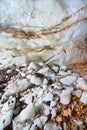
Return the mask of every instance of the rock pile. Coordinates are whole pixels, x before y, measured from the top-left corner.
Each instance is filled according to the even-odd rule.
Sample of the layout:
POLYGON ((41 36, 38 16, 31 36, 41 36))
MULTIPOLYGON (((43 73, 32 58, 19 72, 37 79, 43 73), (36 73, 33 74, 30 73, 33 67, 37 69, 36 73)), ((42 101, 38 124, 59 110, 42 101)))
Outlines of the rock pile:
POLYGON ((51 65, 45 64, 41 62, 37 64, 32 62, 28 65, 24 64, 21 66, 11 66, 6 68, 5 65, 2 69, 1 67, 0 80, 0 130, 8 129, 11 130, 61 130, 78 129, 78 127, 82 130, 86 128, 87 126, 87 107, 86 109, 87 101, 87 81, 71 70, 68 70, 66 66, 59 66, 55 64, 51 65), (5 80, 7 76, 9 80, 5 80), (2 79, 2 74, 4 77, 4 79, 2 79), (6 70, 4 74, 4 71, 1 70, 6 70), (81 111, 84 110, 83 112, 81 111))

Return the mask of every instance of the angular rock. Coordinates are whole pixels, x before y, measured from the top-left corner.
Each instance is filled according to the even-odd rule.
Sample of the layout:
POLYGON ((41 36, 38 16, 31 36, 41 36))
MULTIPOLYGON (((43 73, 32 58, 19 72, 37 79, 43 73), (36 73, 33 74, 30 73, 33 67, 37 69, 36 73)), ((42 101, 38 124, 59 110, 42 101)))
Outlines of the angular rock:
POLYGON ((67 90, 62 90, 62 93, 60 95, 60 103, 64 104, 65 105, 69 104, 71 100, 71 91, 67 90))
POLYGON ((77 89, 81 89, 82 90, 87 91, 87 81, 82 78, 78 78, 76 86, 77 89))
POLYGON ((44 126, 44 130, 62 130, 62 129, 59 125, 58 127, 55 123, 51 123, 49 122, 44 126))
POLYGON ((46 94, 45 98, 43 98, 43 101, 47 101, 46 102, 54 100, 53 99, 53 94, 51 94, 50 92, 46 94))
POLYGON ((40 77, 34 75, 32 76, 31 77, 30 82, 33 84, 37 85, 41 85, 43 81, 44 80, 40 77))
POLYGON ((60 81, 62 84, 70 86, 76 81, 77 77, 75 76, 70 75, 72 76, 67 76, 63 78, 60 79, 60 81))
POLYGON ((80 90, 75 90, 77 91, 74 91, 71 93, 79 98, 81 97, 82 91, 80 90))
POLYGON ((31 87, 31 84, 29 80, 24 78, 23 79, 19 79, 12 83, 9 83, 7 87, 7 90, 5 94, 7 95, 16 94, 27 89, 29 87, 31 87))
POLYGON ((87 92, 83 91, 82 95, 81 96, 80 101, 85 104, 87 104, 87 92))
POLYGON ((11 97, 12 98, 8 98, 10 99, 5 103, 3 105, 2 109, 0 111, 0 130, 2 130, 9 125, 10 125, 10 124, 12 120, 14 109, 16 101, 16 99, 11 97))

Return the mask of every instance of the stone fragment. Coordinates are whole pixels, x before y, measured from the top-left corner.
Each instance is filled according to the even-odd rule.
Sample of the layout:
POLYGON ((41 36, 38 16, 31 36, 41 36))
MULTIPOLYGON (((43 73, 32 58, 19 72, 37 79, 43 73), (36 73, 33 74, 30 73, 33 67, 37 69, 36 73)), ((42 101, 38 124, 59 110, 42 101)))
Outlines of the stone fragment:
POLYGON ((8 84, 7 88, 6 95, 16 94, 27 89, 29 87, 31 87, 31 84, 29 80, 24 78, 22 79, 18 79, 14 82, 8 84))
POLYGON ((44 126, 48 119, 48 117, 46 116, 42 116, 44 115, 40 116, 40 120, 43 127, 44 126))
POLYGON ((34 75, 32 76, 31 77, 30 82, 33 84, 37 85, 41 85, 43 83, 43 79, 40 77, 34 75))
POLYGON ((46 94, 46 97, 44 97, 43 101, 47 101, 46 102, 54 100, 53 99, 53 94, 51 94, 50 92, 46 94))
POLYGON ((19 115, 22 122, 26 120, 31 119, 34 117, 36 112, 34 104, 32 103, 33 102, 29 103, 27 107, 21 111, 20 115, 19 115))
POLYGON ((62 130, 62 129, 59 125, 58 127, 55 123, 51 123, 49 122, 44 126, 44 130, 62 130))
POLYGON ((60 77, 60 81, 62 84, 70 86, 71 85, 76 81, 77 77, 75 76, 74 76, 70 75, 72 76, 68 76, 61 78, 60 77))
POLYGON ((56 117, 56 113, 57 113, 55 108, 54 107, 51 111, 51 116, 52 114, 51 118, 54 119, 52 118, 56 117))
POLYGON ((56 101, 51 101, 50 106, 51 107, 55 107, 57 103, 56 101))
POLYGON ((60 70, 62 70, 66 71, 67 70, 67 66, 63 65, 61 67, 60 65, 60 70))
POLYGON ((82 78, 78 78, 76 86, 77 89, 81 89, 82 90, 87 91, 87 81, 82 78))
POLYGON ((67 90, 62 90, 62 93, 60 95, 60 103, 64 104, 65 105, 69 104, 71 100, 71 91, 67 90))
POLYGON ((82 103, 87 104, 87 92, 85 91, 83 91, 81 96, 80 100, 82 103))
POLYGON ((4 102, 2 109, 0 111, 0 130, 2 130, 9 125, 10 125, 10 124, 12 120, 14 109, 16 101, 16 99, 12 97, 10 98, 9 99, 5 104, 4 102))
POLYGON ((79 98, 81 97, 82 91, 80 90, 75 90, 77 91, 74 91, 71 93, 79 98))

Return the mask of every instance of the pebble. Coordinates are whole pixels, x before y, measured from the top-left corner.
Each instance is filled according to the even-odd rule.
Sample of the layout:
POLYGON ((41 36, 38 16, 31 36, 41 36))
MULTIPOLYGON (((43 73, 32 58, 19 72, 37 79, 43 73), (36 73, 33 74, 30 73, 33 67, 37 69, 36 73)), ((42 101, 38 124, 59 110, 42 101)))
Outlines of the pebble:
POLYGON ((60 90, 64 87, 62 85, 58 83, 55 83, 51 85, 51 88, 60 90))
POLYGON ((62 90, 62 93, 60 95, 60 103, 64 104, 65 105, 69 104, 71 100, 71 91, 67 90, 62 90))
POLYGON ((34 125, 40 127, 42 126, 40 118, 36 118, 34 121, 34 125))
POLYGON ((79 126, 83 124, 83 121, 79 120, 74 122, 79 126))
POLYGON ((6 73, 8 74, 12 74, 12 70, 10 69, 8 69, 6 73))
POLYGON ((35 71, 33 70, 37 70, 37 67, 36 66, 32 61, 27 68, 28 72, 30 70, 35 71))
POLYGON ((59 71, 59 67, 55 65, 53 65, 52 68, 53 71, 57 73, 59 71))
POLYGON ((80 101, 85 104, 87 104, 87 91, 83 91, 81 96, 80 101))
POLYGON ((47 102, 49 101, 52 101, 53 99, 53 93, 52 95, 49 91, 49 93, 47 93, 45 98, 42 100, 47 102))
POLYGON ((53 119, 56 115, 57 112, 55 108, 53 108, 51 112, 51 116, 52 114, 51 118, 53 119))
POLYGON ((67 77, 60 78, 60 82, 65 85, 71 86, 76 80, 78 78, 75 76, 65 76, 67 77))
POLYGON ((57 103, 56 101, 51 101, 50 106, 51 107, 55 107, 57 103))
POLYGON ((59 125, 58 127, 55 123, 51 123, 49 122, 44 126, 44 130, 62 130, 62 129, 59 125))
POLYGON ((41 78, 34 75, 32 76, 31 77, 30 82, 33 84, 37 85, 41 85, 43 81, 43 79, 41 79, 41 78))
POLYGON ((44 115, 40 116, 40 120, 43 127, 44 126, 48 119, 48 117, 46 116, 42 116, 44 115))
POLYGON ((62 70, 66 71, 67 70, 67 66, 62 65, 61 67, 60 65, 60 70, 62 70))
POLYGON ((31 102, 32 102, 33 98, 33 96, 31 95, 25 95, 25 99, 24 97, 25 101, 25 103, 28 104, 31 102))
POLYGON ((48 84, 48 80, 45 78, 44 77, 43 84, 47 84, 46 85, 48 84))
POLYGON ((87 81, 82 78, 78 78, 76 88, 79 89, 87 91, 87 81))
POLYGON ((60 70, 59 73, 60 76, 67 76, 69 74, 67 72, 60 70))
POLYGON ((37 72, 40 74, 47 75, 49 72, 49 68, 47 67, 45 67, 41 69, 37 72))
POLYGON ((50 115, 50 110, 51 109, 47 108, 43 111, 45 115, 46 116, 50 115))
POLYGON ((82 93, 82 91, 81 90, 78 90, 74 91, 71 93, 79 98, 81 97, 82 93))

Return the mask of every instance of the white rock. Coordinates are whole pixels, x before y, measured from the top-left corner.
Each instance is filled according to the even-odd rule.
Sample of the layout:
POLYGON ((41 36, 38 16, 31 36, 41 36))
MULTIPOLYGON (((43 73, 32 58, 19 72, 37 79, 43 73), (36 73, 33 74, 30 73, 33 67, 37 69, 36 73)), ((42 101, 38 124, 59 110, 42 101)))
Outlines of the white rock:
POLYGON ((36 118, 34 121, 34 125, 40 127, 42 126, 40 118, 36 118))
POLYGON ((79 126, 83 124, 83 121, 79 120, 75 122, 77 123, 76 124, 79 126))
POLYGON ((51 85, 52 88, 60 90, 63 88, 61 84, 57 83, 55 83, 51 85))
POLYGON ((46 85, 48 84, 48 80, 45 78, 44 77, 43 84, 47 84, 46 85))
POLYGON ((27 70, 33 70, 33 71, 37 70, 37 65, 36 67, 35 63, 31 62, 27 68, 27 70))
POLYGON ((0 130, 2 130, 11 123, 14 109, 16 101, 16 99, 14 98, 9 98, 9 100, 5 103, 4 103, 2 108, 0 112, 0 130))
POLYGON ((64 104, 65 105, 69 104, 71 100, 71 91, 67 90, 62 90, 62 93, 60 95, 60 103, 64 104))
POLYGON ((12 74, 12 70, 10 69, 8 69, 6 73, 8 74, 12 74))
POLYGON ((51 110, 51 112, 52 118, 51 116, 52 120, 56 115, 56 111, 57 112, 55 108, 51 110))
POLYGON ((55 74, 50 74, 50 78, 53 82, 54 80, 55 82, 56 78, 55 74))
POLYGON ((62 84, 70 86, 71 85, 76 81, 77 77, 75 76, 67 76, 65 77, 60 79, 60 81, 62 84))
POLYGON ((77 91, 74 91, 71 93, 79 98, 81 97, 82 91, 80 90, 75 90, 77 91))
POLYGON ((55 65, 53 65, 52 68, 53 71, 57 73, 59 71, 59 67, 55 65))
POLYGON ((39 90, 38 95, 38 97, 41 97, 43 94, 43 90, 41 90, 43 89, 39 90))
POLYGON ((83 91, 82 95, 81 96, 80 101, 85 104, 87 104, 87 92, 83 91))
POLYGON ((31 119, 34 117, 36 112, 35 107, 33 103, 29 103, 27 107, 23 110, 22 110, 20 114, 20 118, 22 122, 26 120, 31 119))
POLYGON ((25 90, 29 87, 31 87, 31 84, 29 80, 24 78, 23 79, 19 79, 14 82, 13 82, 9 84, 8 83, 6 94, 7 95, 15 94, 25 90))
POLYGON ((40 119, 42 126, 47 122, 48 118, 47 116, 40 116, 40 119))
POLYGON ((43 111, 46 116, 48 116, 50 114, 50 110, 51 109, 47 108, 43 111))
POLYGON ((14 65, 21 66, 23 64, 24 64, 28 62, 28 58, 25 56, 21 56, 17 57, 13 58, 12 62, 13 60, 12 64, 16 64, 14 65), (21 60, 20 61, 20 59, 21 59, 21 60))
POLYGON ((67 66, 62 65, 61 67, 60 65, 60 70, 65 70, 66 71, 67 70, 67 66))
POLYGON ((53 94, 49 92, 49 93, 46 94, 46 97, 44 97, 43 101, 47 101, 46 102, 54 100, 53 99, 53 94))
POLYGON ((28 130, 37 130, 37 126, 36 125, 32 125, 32 127, 28 130))
POLYGON ((37 72, 40 74, 47 75, 49 72, 50 71, 48 67, 45 67, 41 69, 37 72))
POLYGON ((44 80, 40 77, 34 76, 35 75, 31 76, 30 82, 36 85, 41 85, 43 81, 44 80))
POLYGON ((67 76, 68 74, 69 73, 62 70, 60 70, 58 74, 61 76, 67 76))
POLYGON ((32 102, 33 97, 31 96, 33 95, 28 94, 30 95, 27 95, 24 97, 26 105, 27 103, 28 105, 31 101, 32 102))
POLYGON ((87 91, 87 81, 82 78, 78 78, 76 88, 79 89, 87 91))
POLYGON ((57 103, 56 101, 51 101, 50 106, 51 107, 55 107, 57 103))
POLYGON ((32 76, 32 75, 29 74, 25 77, 30 80, 32 76))
POLYGON ((62 130, 62 128, 61 127, 56 125, 56 124, 48 122, 44 127, 44 130, 62 130))
POLYGON ((20 72, 20 75, 23 77, 27 76, 26 75, 26 73, 22 72, 20 72))

